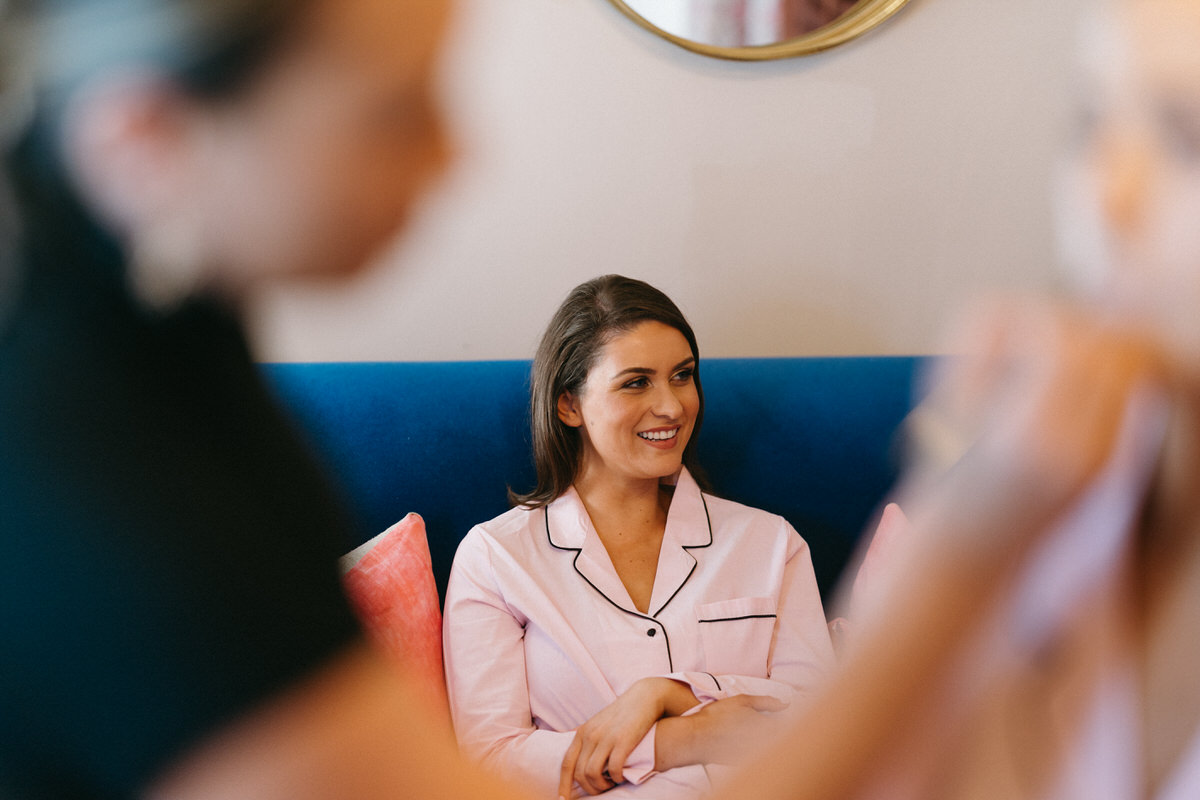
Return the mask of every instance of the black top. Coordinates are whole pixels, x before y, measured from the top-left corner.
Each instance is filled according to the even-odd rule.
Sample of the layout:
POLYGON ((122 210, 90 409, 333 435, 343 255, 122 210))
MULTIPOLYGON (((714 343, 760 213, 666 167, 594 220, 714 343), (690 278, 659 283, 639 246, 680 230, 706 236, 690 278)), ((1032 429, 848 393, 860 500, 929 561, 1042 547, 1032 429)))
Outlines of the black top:
POLYGON ((53 218, 26 230, 29 242, 15 302, 0 308, 0 797, 132 797, 174 757, 218 727, 330 659, 358 637, 357 625, 341 593, 335 558, 356 538, 339 503, 303 443, 284 418, 254 367, 235 319, 216 303, 196 300, 167 314, 146 311, 126 292, 117 251, 69 201, 63 200, 53 218))

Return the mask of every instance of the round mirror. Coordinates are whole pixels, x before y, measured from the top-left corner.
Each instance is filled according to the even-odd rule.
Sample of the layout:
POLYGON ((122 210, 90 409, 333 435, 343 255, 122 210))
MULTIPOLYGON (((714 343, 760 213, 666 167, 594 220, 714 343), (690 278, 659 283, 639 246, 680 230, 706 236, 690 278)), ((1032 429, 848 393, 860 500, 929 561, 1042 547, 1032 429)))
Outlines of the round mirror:
POLYGON ((760 60, 784 58, 815 53, 848 41, 870 30, 896 13, 909 0, 610 0, 616 7, 643 27, 684 48, 710 56, 741 60, 760 60))

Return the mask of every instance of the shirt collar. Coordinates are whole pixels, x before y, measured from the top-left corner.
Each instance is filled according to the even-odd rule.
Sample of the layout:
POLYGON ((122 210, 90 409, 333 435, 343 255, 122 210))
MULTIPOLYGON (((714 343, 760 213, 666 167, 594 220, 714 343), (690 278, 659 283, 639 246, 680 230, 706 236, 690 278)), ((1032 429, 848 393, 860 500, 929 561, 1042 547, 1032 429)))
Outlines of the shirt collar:
MULTIPOLYGON (((673 482, 675 486, 664 533, 663 549, 670 547, 702 547, 711 544, 712 538, 707 506, 699 486, 686 468, 681 467, 679 473, 663 483, 673 482)), ((573 484, 565 493, 553 501, 546 509, 549 540, 557 549, 582 550, 589 535, 598 539, 586 510, 573 484)))

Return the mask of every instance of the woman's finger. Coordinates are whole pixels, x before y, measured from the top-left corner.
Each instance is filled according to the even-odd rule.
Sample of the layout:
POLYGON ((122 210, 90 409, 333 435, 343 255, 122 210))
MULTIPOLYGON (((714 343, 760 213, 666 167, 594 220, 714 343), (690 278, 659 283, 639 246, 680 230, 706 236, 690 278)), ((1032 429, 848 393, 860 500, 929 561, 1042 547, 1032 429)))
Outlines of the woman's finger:
POLYGON ((636 746, 636 742, 623 742, 615 745, 608 756, 607 773, 614 785, 625 782, 623 773, 625 765, 636 746))
POLYGON ((565 753, 560 772, 560 779, 558 793, 559 800, 569 800, 572 796, 572 791, 576 766, 582 747, 582 741, 577 733, 565 753))
POLYGON ((608 757, 606 774, 613 785, 624 782, 623 770, 626 762, 633 748, 626 746, 620 745, 613 748, 608 757))
POLYGON ((613 784, 607 771, 608 767, 608 749, 596 747, 588 752, 585 747, 585 752, 581 756, 576 769, 576 779, 591 794, 598 794, 610 788, 613 784))

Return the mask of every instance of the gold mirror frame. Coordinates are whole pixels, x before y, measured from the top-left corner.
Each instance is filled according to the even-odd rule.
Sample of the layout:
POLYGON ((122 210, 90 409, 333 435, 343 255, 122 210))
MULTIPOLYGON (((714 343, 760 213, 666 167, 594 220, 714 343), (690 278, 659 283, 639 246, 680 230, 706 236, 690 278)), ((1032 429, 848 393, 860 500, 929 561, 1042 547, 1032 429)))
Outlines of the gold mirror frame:
POLYGON ((875 28, 897 13, 910 0, 862 0, 840 17, 827 25, 797 37, 766 45, 740 46, 718 46, 690 40, 660 28, 643 17, 623 0, 609 0, 614 6, 640 26, 685 49, 708 56, 729 60, 756 61, 780 59, 808 55, 826 50, 856 38, 875 28))

